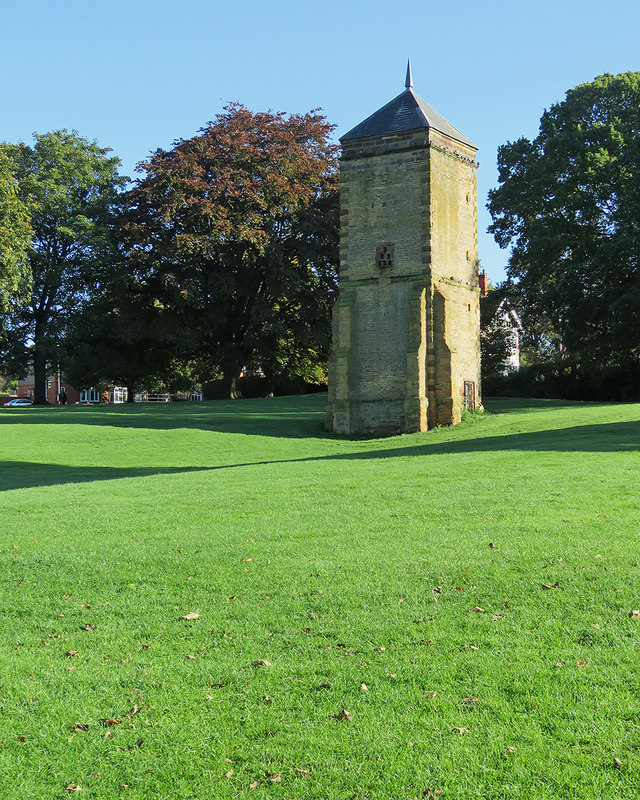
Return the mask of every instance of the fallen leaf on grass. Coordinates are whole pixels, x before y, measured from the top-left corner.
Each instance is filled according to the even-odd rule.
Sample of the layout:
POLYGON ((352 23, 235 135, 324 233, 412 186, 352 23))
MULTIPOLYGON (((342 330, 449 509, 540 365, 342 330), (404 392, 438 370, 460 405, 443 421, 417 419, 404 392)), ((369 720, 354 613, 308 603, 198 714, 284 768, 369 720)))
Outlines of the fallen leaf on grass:
POLYGON ((503 619, 503 615, 498 614, 494 614, 492 618, 493 618, 494 621, 498 621, 502 619, 503 619))
POLYGON ((318 685, 318 688, 323 689, 331 689, 333 688, 333 684, 329 683, 322 683, 318 685))
POLYGON ((107 738, 112 739, 113 739, 114 735, 112 731, 107 731, 105 735, 107 738))
POLYGON ((194 620, 199 618, 200 616, 199 610, 195 611, 197 612, 191 612, 183 616, 182 618, 188 621, 194 620))
POLYGON ((249 788, 252 789, 257 788, 258 784, 258 782, 256 779, 249 784, 249 788))
POLYGON ((195 661, 195 656, 191 655, 187 655, 187 657, 188 659, 193 661, 194 659, 195 661))
POLYGON ((124 752, 128 750, 132 750, 137 749, 141 747, 144 741, 143 738, 139 739, 131 745, 125 748, 121 747, 116 747, 117 751, 124 752))
POLYGON ((428 690, 430 691, 426 691, 424 695, 425 697, 433 699, 434 698, 437 696, 437 692, 433 690, 428 690))
POLYGON ((77 722, 73 724, 73 729, 78 732, 83 731, 88 731, 89 729, 89 724, 87 723, 81 722, 77 722))
POLYGON ((82 631, 86 631, 90 632, 95 630, 97 626, 86 623, 88 624, 79 627, 81 628, 78 628, 82 631))
POLYGON ((69 792, 78 792, 82 791, 82 787, 73 783, 69 783, 65 789, 69 792))
POLYGON ((541 584, 542 589, 545 590, 549 590, 553 588, 559 588, 559 582, 557 581, 553 584, 541 584))
POLYGON ((496 549, 497 545, 493 542, 491 542, 490 541, 489 546, 491 549, 496 549))
POLYGON ((295 771, 296 773, 302 776, 306 776, 310 774, 310 769, 306 769, 298 768, 296 766, 295 771))
POLYGON ((556 668, 561 668, 565 666, 565 663, 563 662, 556 662, 555 665, 556 668))
POLYGON ((81 607, 86 609, 89 610, 93 607, 92 606, 86 603, 82 603, 84 604, 81 604, 81 607))
POLYGON ((360 686, 360 690, 366 692, 368 691, 368 688, 366 684, 364 683, 363 682, 360 686))
POLYGON ((640 610, 632 610, 629 614, 629 618, 634 619, 640 619, 640 610))
POLYGON ((213 701, 215 699, 214 696, 210 695, 206 695, 205 698, 208 701, 213 701))
POLYGON ((79 655, 79 652, 76 650, 70 650, 65 653, 66 657, 74 657, 79 655))
POLYGON ((385 652, 387 647, 381 646, 373 649, 375 650, 373 651, 381 652, 385 652))
POLYGON ((464 734, 469 732, 470 729, 466 727, 452 727, 452 732, 460 734, 464 734))
POLYGON ((276 773, 270 776, 271 783, 272 782, 277 783, 281 782, 282 778, 281 774, 280 773, 276 773))
POLYGON ((119 725, 122 721, 120 719, 110 718, 105 718, 100 720, 100 724, 104 727, 111 727, 119 725))
POLYGON ((232 769, 225 773, 225 777, 227 778, 231 778, 234 774, 234 770, 232 769))
POLYGON ((613 758, 614 767, 619 769, 620 768, 623 766, 622 761, 616 757, 613 758))
POLYGON ((229 596, 226 598, 227 602, 231 602, 235 600, 237 595, 231 595, 233 596, 229 596))
POLYGON ((513 746, 507 746, 506 748, 506 752, 511 754, 515 752, 515 747, 513 746))
POLYGON ((259 659, 253 662, 253 667, 261 667, 259 666, 270 667, 272 663, 265 659, 259 659))
POLYGON ((462 700, 462 703, 469 705, 473 705, 479 702, 479 698, 471 695, 467 697, 462 700))
POLYGON ((266 737, 274 737, 275 735, 275 733, 271 730, 266 729, 264 730, 263 731, 263 735, 266 737))
POLYGON ((485 611, 486 610, 479 606, 476 606, 472 608, 471 611, 477 613, 484 613, 485 611))
POLYGON ((252 558, 245 558, 241 560, 244 563, 248 563, 252 561, 252 558))
POLYGON ((588 667, 588 663, 585 660, 581 659, 577 661, 577 666, 580 668, 584 668, 588 667))

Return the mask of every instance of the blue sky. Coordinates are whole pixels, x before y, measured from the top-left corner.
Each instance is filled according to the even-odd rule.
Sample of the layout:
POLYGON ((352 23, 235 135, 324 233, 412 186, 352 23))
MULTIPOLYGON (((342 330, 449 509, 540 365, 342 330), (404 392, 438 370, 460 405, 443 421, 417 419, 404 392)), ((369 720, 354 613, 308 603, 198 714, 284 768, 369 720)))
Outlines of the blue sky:
POLYGON ((485 231, 490 219, 484 207, 488 190, 497 184, 496 153, 500 144, 523 136, 535 136, 542 111, 562 99, 567 89, 601 74, 640 70, 640 4, 637 0, 508 2, 501 0, 435 0, 388 2, 349 0, 314 3, 290 0, 223 2, 216 0, 126 0, 37 0, 28 3, 0 0, 3 39, 0 49, 0 141, 30 141, 32 133, 67 127, 112 149, 122 160, 124 173, 132 176, 136 163, 158 147, 168 147, 176 138, 192 136, 229 101, 239 101, 253 110, 303 112, 320 106, 341 135, 403 90, 407 56, 412 58, 415 91, 479 146, 479 255, 492 280, 501 280, 507 256, 485 231))

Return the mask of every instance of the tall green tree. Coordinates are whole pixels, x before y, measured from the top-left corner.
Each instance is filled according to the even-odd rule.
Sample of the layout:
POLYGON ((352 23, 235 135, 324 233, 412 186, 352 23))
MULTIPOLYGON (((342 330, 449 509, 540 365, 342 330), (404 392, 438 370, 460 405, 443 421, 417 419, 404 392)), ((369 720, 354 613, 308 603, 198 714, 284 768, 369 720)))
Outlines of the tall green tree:
POLYGON ((128 398, 131 403, 137 391, 154 387, 160 384, 178 384, 179 389, 190 388, 194 382, 190 375, 183 374, 189 367, 180 361, 182 332, 174 316, 168 313, 141 287, 127 274, 122 263, 115 266, 99 297, 94 298, 69 324, 65 337, 64 369, 66 381, 75 386, 88 385, 95 387, 114 385, 127 386, 128 398))
POLYGON ((109 155, 110 151, 66 129, 35 136, 34 146, 5 144, 0 145, 0 154, 12 162, 20 198, 30 207, 32 232, 29 265, 32 284, 30 301, 25 304, 11 303, 5 314, 7 334, 2 356, 7 372, 14 374, 33 368, 36 404, 46 402, 45 389, 48 365, 59 361, 61 346, 69 322, 100 288, 108 278, 110 267, 116 257, 111 231, 120 191, 127 179, 118 175, 119 159, 109 155))
POLYGON ((234 103, 192 139, 178 141, 171 150, 159 150, 138 168, 145 174, 130 193, 122 227, 133 277, 181 324, 181 348, 200 364, 203 375, 219 370, 224 374, 231 397, 236 395, 236 382, 242 367, 253 365, 272 371, 292 371, 325 358, 330 339, 330 308, 337 281, 337 172, 336 149, 329 139, 333 127, 318 112, 289 116, 279 113, 254 113, 234 103))
POLYGON ((608 73, 568 91, 565 100, 552 106, 542 117, 538 135, 532 142, 525 138, 503 145, 498 151, 499 187, 490 192, 488 206, 494 220, 490 228, 501 247, 512 247, 507 273, 515 284, 528 317, 543 319, 558 341, 556 351, 578 360, 619 365, 633 363, 640 354, 640 91, 640 73, 630 72, 614 76, 608 73))
POLYGON ((30 287, 29 255, 32 231, 29 222, 30 217, 27 203, 19 196, 15 173, 15 166, 8 156, 0 150, 0 313, 8 311, 10 299, 15 303, 28 299, 30 287))

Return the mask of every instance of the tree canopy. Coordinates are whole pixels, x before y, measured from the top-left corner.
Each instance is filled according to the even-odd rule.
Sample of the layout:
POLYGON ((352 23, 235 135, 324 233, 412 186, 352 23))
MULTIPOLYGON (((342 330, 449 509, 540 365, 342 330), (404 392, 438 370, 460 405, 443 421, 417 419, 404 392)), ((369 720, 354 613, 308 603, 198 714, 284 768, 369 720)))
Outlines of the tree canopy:
POLYGON ((15 173, 15 166, 7 155, 0 151, 0 313, 8 310, 10 297, 14 302, 27 300, 30 287, 29 253, 32 232, 29 222, 29 211, 27 203, 19 196, 15 173))
POLYGON ((32 287, 29 303, 20 305, 10 300, 6 316, 6 334, 2 353, 5 369, 14 374, 25 374, 33 367, 35 384, 35 402, 45 402, 46 364, 58 362, 60 346, 70 319, 84 306, 106 280, 115 254, 111 233, 113 216, 120 191, 126 180, 118 175, 119 159, 109 156, 109 151, 73 132, 60 130, 35 136, 35 146, 0 144, 0 158, 9 159, 17 182, 17 195, 31 210, 31 245, 28 256, 32 287))
POLYGON ((329 139, 332 128, 320 114, 252 113, 241 105, 232 104, 192 138, 178 141, 171 150, 158 150, 138 168, 144 175, 129 194, 121 225, 132 276, 162 310, 180 322, 180 337, 175 346, 183 357, 200 363, 200 374, 223 373, 233 397, 237 377, 243 367, 259 367, 266 372, 313 370, 326 354, 330 339, 330 310, 337 277, 337 177, 336 149, 329 139))
POLYGON ((488 207, 494 220, 489 229, 502 247, 512 246, 507 272, 530 315, 545 320, 552 337, 558 337, 560 351, 578 358, 616 365, 630 363, 640 355, 640 193, 640 73, 630 72, 614 76, 608 73, 568 91, 565 100, 553 106, 542 115, 538 136, 532 141, 522 138, 504 145, 498 151, 499 187, 490 192, 488 207))

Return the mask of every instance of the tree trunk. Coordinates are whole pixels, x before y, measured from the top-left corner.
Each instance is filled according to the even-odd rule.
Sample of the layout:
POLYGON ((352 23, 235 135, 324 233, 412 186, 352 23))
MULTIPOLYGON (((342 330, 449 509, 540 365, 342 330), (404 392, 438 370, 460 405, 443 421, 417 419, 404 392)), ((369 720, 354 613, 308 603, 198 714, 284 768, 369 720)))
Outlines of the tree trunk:
POLYGON ((127 403, 134 403, 135 393, 135 388, 132 386, 127 386, 127 403))
POLYGON ((275 390, 275 377, 273 373, 269 371, 264 371, 265 379, 265 396, 268 398, 273 398, 275 390))
POLYGON ((33 363, 34 371, 34 405, 43 405, 48 403, 47 394, 47 387, 46 383, 47 379, 46 364, 46 360, 44 355, 36 344, 33 363))
POLYGON ((229 395, 230 399, 240 399, 242 395, 239 389, 238 381, 239 381, 239 368, 228 369, 223 371, 223 380, 226 387, 228 387, 229 395))

